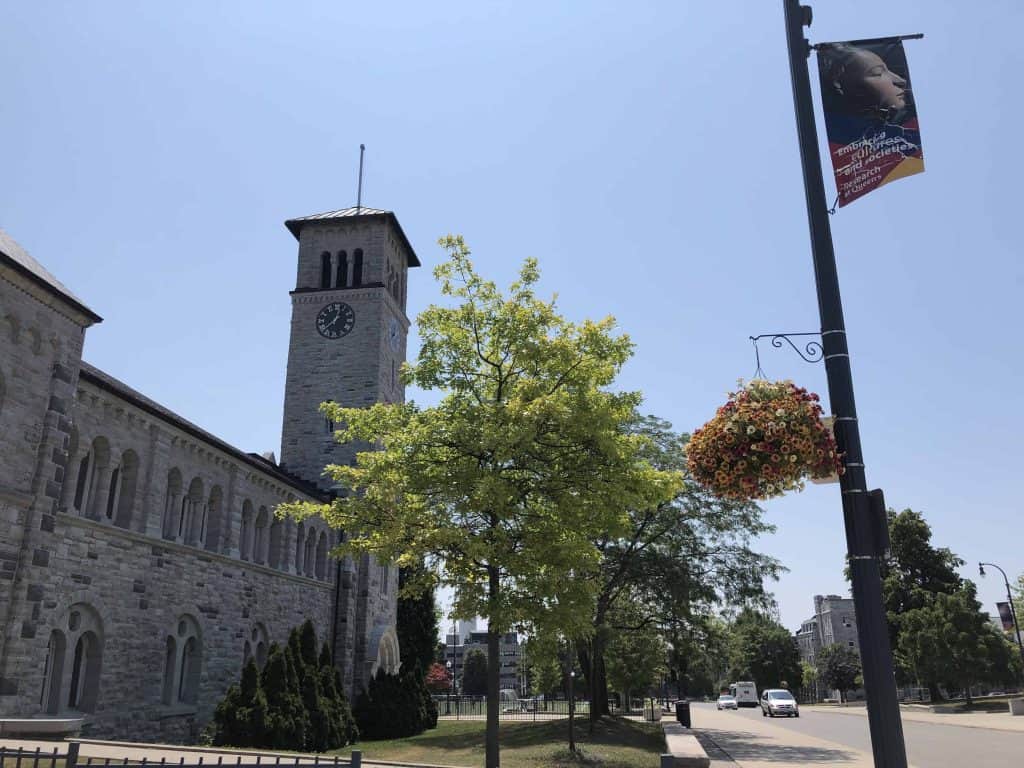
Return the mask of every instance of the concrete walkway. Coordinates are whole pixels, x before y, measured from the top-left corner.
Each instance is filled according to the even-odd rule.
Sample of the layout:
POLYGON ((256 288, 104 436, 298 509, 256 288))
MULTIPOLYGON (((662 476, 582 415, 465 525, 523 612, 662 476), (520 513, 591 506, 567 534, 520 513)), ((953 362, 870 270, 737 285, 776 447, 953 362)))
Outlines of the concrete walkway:
MULTIPOLYGON (((936 713, 922 709, 901 707, 901 717, 904 721, 987 729, 1024 733, 1024 716, 1012 716, 1007 712, 990 713, 986 712, 956 713, 936 713)), ((829 713, 854 716, 867 717, 866 707, 803 706, 803 710, 818 713, 829 713)))
POLYGON ((714 768, 736 765, 740 768, 779 768, 783 766, 799 766, 803 768, 874 768, 871 754, 780 727, 773 721, 760 718, 737 717, 735 713, 706 708, 694 710, 694 729, 711 760, 714 768))

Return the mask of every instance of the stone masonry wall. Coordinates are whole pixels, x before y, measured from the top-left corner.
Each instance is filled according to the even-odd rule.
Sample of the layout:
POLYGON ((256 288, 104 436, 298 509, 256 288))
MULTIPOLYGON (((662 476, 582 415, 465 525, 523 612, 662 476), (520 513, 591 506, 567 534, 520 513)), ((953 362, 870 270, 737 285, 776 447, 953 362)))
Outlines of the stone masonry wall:
POLYGON ((69 411, 78 374, 84 330, 91 320, 25 277, 5 267, 0 267, 0 705, 18 689, 18 677, 8 643, 21 632, 19 603, 24 593, 24 572, 36 560, 46 557, 46 553, 35 553, 29 546, 29 532, 33 527, 50 525, 64 470, 63 447, 70 424, 69 411))
POLYGON ((96 708, 90 716, 89 734, 96 737, 179 742, 194 740, 228 686, 239 679, 246 641, 262 630, 269 641, 284 642, 291 627, 311 618, 321 639, 329 641, 333 592, 332 585, 172 542, 155 541, 146 536, 62 513, 52 533, 40 532, 37 543, 53 547, 49 563, 35 567, 27 591, 34 621, 31 636, 19 638, 18 653, 22 658, 19 694, 9 712, 25 714, 39 712, 48 638, 52 629, 62 629, 69 607, 82 602, 93 607, 102 621, 102 663, 96 708), (162 702, 166 639, 185 615, 191 617, 200 627, 201 669, 198 703, 192 705, 162 702))

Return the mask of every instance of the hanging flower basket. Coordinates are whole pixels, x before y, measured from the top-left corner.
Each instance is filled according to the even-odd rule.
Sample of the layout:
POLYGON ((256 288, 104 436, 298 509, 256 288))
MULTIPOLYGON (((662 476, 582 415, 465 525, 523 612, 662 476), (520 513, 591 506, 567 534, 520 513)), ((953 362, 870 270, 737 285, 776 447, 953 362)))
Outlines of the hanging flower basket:
POLYGON ((767 500, 791 490, 802 490, 806 479, 825 478, 844 471, 833 435, 824 423, 818 395, 796 386, 790 381, 771 382, 756 378, 730 394, 729 399, 710 421, 694 432, 687 446, 688 467, 694 478, 718 496, 735 500, 767 500))

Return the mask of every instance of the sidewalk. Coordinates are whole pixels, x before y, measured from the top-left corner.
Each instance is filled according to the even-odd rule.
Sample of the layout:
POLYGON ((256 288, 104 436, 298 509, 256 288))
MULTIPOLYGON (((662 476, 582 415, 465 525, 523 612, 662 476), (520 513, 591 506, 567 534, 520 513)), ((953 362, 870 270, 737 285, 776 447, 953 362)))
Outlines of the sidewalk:
MULTIPOLYGON (((986 729, 1024 733, 1024 716, 1012 716, 1007 712, 992 713, 984 712, 960 713, 935 713, 923 710, 901 707, 901 718, 906 722, 917 722, 941 725, 986 729)), ((854 716, 867 717, 867 710, 864 706, 844 707, 814 706, 806 705, 802 708, 808 712, 823 713, 831 713, 854 716)))
POLYGON ((712 766, 725 768, 734 764, 740 768, 779 768, 786 765, 797 765, 801 768, 834 768, 838 765, 844 768, 873 768, 873 760, 870 754, 828 741, 781 728, 772 721, 755 718, 737 718, 735 713, 703 708, 694 713, 694 730, 712 761, 712 766))
MULTIPOLYGON (((126 759, 132 762, 145 761, 159 765, 163 759, 168 765, 182 763, 194 765, 201 761, 215 768, 222 761, 224 766, 231 766, 239 762, 250 767, 258 761, 269 768, 273 768, 279 756, 282 764, 293 765, 297 757, 301 764, 323 768, 346 768, 350 765, 349 758, 351 749, 363 750, 363 745, 358 743, 344 750, 342 755, 306 755, 268 750, 194 747, 190 746, 73 739, 80 742, 80 766, 90 760, 95 767, 108 761, 113 765, 126 759)), ((56 749, 62 754, 67 752, 67 741, 47 741, 12 738, 0 740, 0 748, 21 749, 34 752, 38 747, 41 760, 56 749)), ((455 768, 451 766, 433 766, 414 763, 374 761, 363 756, 362 765, 375 768, 455 768)))

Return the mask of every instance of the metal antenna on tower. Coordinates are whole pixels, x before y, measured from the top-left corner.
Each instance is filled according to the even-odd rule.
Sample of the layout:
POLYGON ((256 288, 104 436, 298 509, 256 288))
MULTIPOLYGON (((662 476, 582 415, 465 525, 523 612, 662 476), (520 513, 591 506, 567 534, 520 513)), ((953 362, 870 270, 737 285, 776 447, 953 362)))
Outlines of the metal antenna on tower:
POLYGON ((365 145, 360 143, 360 150, 359 173, 358 180, 357 203, 357 215, 361 209, 361 197, 363 173, 363 158, 365 150, 365 145))

